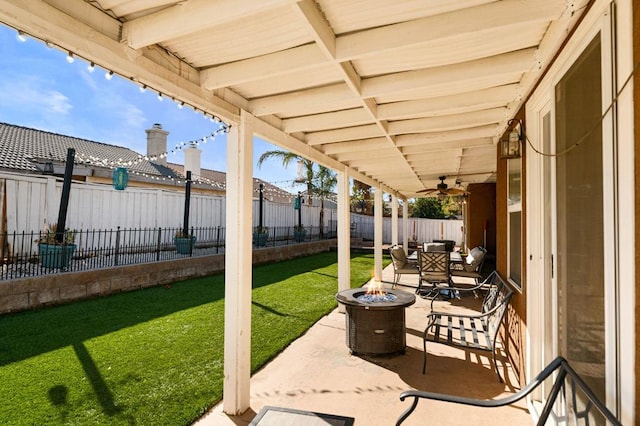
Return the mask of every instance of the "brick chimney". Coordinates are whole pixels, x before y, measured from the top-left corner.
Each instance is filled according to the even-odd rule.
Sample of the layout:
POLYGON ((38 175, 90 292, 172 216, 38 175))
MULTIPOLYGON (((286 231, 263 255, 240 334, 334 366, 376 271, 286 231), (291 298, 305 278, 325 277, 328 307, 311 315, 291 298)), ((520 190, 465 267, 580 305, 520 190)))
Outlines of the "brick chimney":
POLYGON ((156 122, 151 129, 146 129, 147 137, 147 157, 157 156, 154 162, 158 164, 165 165, 167 164, 166 157, 160 157, 160 154, 167 153, 167 137, 169 132, 162 129, 162 125, 156 122))
POLYGON ((194 143, 191 143, 188 148, 183 149, 185 157, 184 164, 185 172, 185 176, 187 171, 191 171, 194 178, 201 175, 201 156, 202 150, 198 149, 194 143))

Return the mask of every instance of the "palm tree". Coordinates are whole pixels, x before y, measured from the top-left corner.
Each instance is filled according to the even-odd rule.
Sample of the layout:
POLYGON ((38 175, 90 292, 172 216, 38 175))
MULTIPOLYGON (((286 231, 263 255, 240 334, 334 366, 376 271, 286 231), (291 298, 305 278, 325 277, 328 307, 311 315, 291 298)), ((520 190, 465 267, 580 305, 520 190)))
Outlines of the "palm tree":
POLYGON ((321 202, 320 217, 320 237, 323 238, 324 209, 324 200, 333 194, 334 189, 337 183, 337 174, 330 169, 320 165, 313 181, 313 191, 315 195, 317 195, 321 202))
POLYGON ((280 159, 284 167, 286 167, 293 161, 301 162, 303 165, 305 175, 304 182, 307 186, 308 201, 308 205, 312 205, 313 182, 314 176, 314 163, 311 161, 291 152, 279 150, 271 150, 263 153, 259 158, 257 164, 259 168, 264 161, 271 158, 280 159))
POLYGON ((270 158, 280 159, 285 168, 293 161, 298 161, 303 165, 304 178, 303 182, 307 185, 308 206, 312 206, 312 196, 317 195, 321 202, 320 219, 320 236, 323 237, 324 209, 324 200, 334 193, 333 191, 337 182, 337 175, 330 169, 323 166, 318 166, 317 172, 314 167, 315 163, 301 156, 287 151, 277 150, 271 150, 263 153, 259 158, 257 164, 259 168, 264 161, 270 158))

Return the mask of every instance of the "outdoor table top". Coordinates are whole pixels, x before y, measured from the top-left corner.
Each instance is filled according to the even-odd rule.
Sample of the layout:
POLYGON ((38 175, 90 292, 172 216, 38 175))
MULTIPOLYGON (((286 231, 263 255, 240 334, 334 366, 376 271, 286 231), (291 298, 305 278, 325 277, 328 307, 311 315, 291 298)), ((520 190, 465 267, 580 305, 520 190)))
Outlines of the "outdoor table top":
MULTIPOLYGON (((463 259, 460 253, 453 251, 455 252, 450 252, 450 261, 453 263, 463 263, 463 259)), ((411 260, 417 260, 418 256, 418 250, 414 250, 410 255, 406 257, 411 260)))

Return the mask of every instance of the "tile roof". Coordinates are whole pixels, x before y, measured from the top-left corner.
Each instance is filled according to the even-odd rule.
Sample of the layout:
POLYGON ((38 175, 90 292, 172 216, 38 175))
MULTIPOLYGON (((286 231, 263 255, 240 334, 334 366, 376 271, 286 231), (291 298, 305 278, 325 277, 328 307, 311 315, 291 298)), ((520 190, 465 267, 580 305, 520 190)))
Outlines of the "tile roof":
MULTIPOLYGON (((102 167, 107 169, 119 162, 126 166, 131 171, 138 174, 162 177, 184 178, 184 165, 169 163, 165 166, 149 161, 142 155, 128 148, 103 143, 0 122, 0 169, 30 173, 43 173, 38 165, 46 161, 65 162, 68 148, 74 148, 76 152, 76 164, 87 164, 93 167, 102 167)), ((194 176, 194 181, 221 191, 226 190, 226 173, 212 170, 202 169, 200 178, 194 176)), ((260 179, 254 178, 254 190, 256 194, 260 183, 265 184, 265 193, 268 199, 278 202, 291 202, 294 195, 276 186, 268 183, 260 179)))
POLYGON ((128 148, 112 145, 15 125, 0 122, 0 169, 38 173, 37 163, 46 161, 65 162, 68 148, 74 148, 76 152, 76 163, 85 163, 98 167, 111 168, 116 162, 129 163, 126 167, 136 173, 163 176, 169 176, 174 173, 169 168, 156 164, 144 159, 142 155, 128 148))

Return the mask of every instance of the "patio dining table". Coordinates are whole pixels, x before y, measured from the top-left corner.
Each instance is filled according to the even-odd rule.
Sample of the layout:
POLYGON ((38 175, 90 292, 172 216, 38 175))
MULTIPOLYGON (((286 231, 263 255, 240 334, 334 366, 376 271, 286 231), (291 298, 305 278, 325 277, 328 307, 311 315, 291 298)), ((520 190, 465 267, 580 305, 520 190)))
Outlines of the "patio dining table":
MULTIPOLYGON (((464 261, 460 252, 457 252, 453 251, 455 252, 450 252, 450 262, 453 264, 462 264, 464 261)), ((418 251, 420 250, 416 250, 411 253, 411 254, 407 256, 407 259, 417 261, 418 259, 418 251)))

